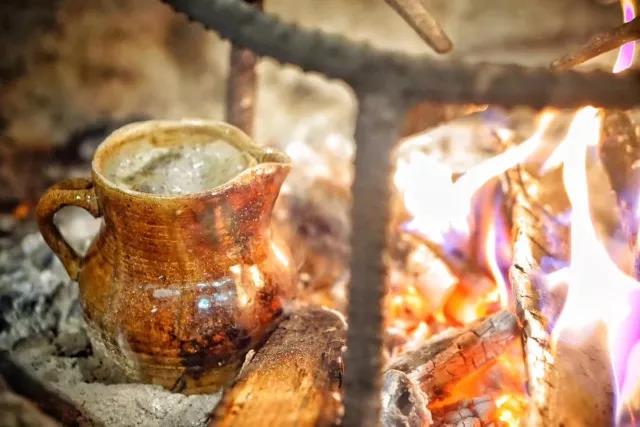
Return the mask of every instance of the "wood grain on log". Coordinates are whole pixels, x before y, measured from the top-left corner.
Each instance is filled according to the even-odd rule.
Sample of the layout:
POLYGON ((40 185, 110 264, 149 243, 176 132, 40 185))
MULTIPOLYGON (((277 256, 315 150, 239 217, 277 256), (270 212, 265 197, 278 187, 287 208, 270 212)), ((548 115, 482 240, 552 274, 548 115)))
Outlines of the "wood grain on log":
POLYGON ((507 311, 501 311, 483 320, 476 322, 465 329, 441 336, 437 336, 417 350, 406 353, 397 358, 387 369, 406 373, 410 379, 418 383, 431 401, 437 400, 446 396, 449 390, 455 383, 496 359, 506 348, 508 344, 517 338, 519 331, 517 321, 514 315, 507 311))
POLYGON ((336 423, 340 415, 340 392, 342 373, 342 353, 345 342, 345 322, 336 312, 319 308, 305 308, 294 313, 280 324, 243 370, 234 384, 226 392, 215 410, 209 425, 214 426, 252 427, 257 425, 274 426, 327 426, 336 423))
POLYGON ((552 326, 559 316, 564 299, 560 293, 552 292, 543 284, 541 264, 543 257, 555 258, 559 256, 548 243, 555 238, 567 239, 561 236, 566 230, 554 222, 548 212, 538 206, 539 201, 533 200, 527 188, 536 185, 535 180, 520 167, 507 173, 511 203, 514 241, 513 252, 513 264, 509 272, 516 304, 516 313, 522 328, 522 341, 528 380, 527 385, 530 402, 529 425, 559 426, 608 425, 612 418, 611 406, 612 386, 610 373, 602 352, 605 341, 599 332, 580 343, 561 340, 556 344, 552 336, 552 326))

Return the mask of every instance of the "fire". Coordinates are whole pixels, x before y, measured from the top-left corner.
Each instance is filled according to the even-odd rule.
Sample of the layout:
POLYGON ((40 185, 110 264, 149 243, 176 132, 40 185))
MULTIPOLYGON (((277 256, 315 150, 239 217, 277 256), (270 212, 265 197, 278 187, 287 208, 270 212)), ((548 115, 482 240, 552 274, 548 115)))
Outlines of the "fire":
MULTIPOLYGON (((614 73, 619 73, 631 67, 634 59, 636 41, 632 41, 625 44, 620 48, 613 70, 614 73)), ((623 14, 623 20, 625 23, 630 21, 636 17, 636 0, 620 0, 620 2, 623 14)))
POLYGON ((463 238, 469 235, 469 219, 473 196, 489 181, 525 160, 535 152, 542 140, 542 136, 556 114, 547 110, 540 117, 536 132, 527 140, 473 167, 454 182, 452 169, 420 151, 414 151, 408 160, 400 160, 394 177, 394 183, 403 196, 406 209, 413 218, 406 227, 438 244, 443 244, 448 237, 463 238))
POLYGON ((631 303, 640 297, 640 284, 633 278, 621 271, 610 257, 598 236, 591 218, 587 177, 587 154, 589 147, 598 144, 600 122, 597 109, 590 107, 585 107, 577 112, 564 141, 560 146, 564 150, 563 167, 563 182, 572 208, 570 244, 571 262, 567 273, 568 291, 565 304, 553 331, 554 340, 571 338, 576 345, 602 323, 606 326, 608 351, 611 356, 617 391, 620 392, 624 384, 626 365, 630 350, 629 331, 631 316, 640 314, 634 311, 631 303))

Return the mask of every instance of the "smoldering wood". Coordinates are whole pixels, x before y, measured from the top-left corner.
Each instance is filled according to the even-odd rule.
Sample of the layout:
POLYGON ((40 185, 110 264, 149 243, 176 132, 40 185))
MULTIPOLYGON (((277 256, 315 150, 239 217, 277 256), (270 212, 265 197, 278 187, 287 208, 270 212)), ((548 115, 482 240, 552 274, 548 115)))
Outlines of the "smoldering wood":
POLYGON ((599 149, 600 157, 616 197, 617 205, 620 217, 620 222, 629 244, 634 254, 634 273, 636 278, 640 279, 640 248, 638 244, 638 222, 637 211, 640 200, 640 142, 634 126, 626 112, 618 110, 602 110, 602 123, 599 149))
POLYGON ((456 427, 479 426, 490 425, 494 420, 496 409, 495 400, 489 396, 481 396, 471 399, 465 399, 458 402, 435 409, 432 409, 433 427, 456 427))
POLYGON ((234 384, 227 390, 211 417, 209 426, 251 426, 262 425, 285 426, 326 426, 336 424, 340 415, 340 391, 342 375, 342 354, 345 341, 345 324, 340 315, 331 310, 310 307, 298 310, 281 323, 245 367, 234 384))
POLYGON ((522 67, 517 65, 471 64, 455 61, 440 62, 428 57, 413 57, 399 53, 375 50, 364 44, 351 42, 342 36, 325 34, 319 31, 307 30, 280 21, 236 0, 165 0, 172 7, 239 46, 251 49, 255 54, 269 56, 283 63, 298 65, 305 71, 321 72, 328 77, 344 80, 360 94, 380 92, 388 96, 400 96, 405 106, 425 100, 435 102, 493 104, 505 106, 527 105, 536 108, 548 106, 575 107, 587 104, 604 107, 631 107, 640 104, 640 87, 637 73, 631 72, 618 75, 602 72, 577 73, 573 71, 555 72, 547 69, 522 67))
MULTIPOLYGON (((251 50, 233 45, 230 52, 229 71, 227 79, 226 110, 226 121, 240 128, 247 134, 253 136, 255 102, 256 92, 256 73, 255 68, 257 61, 256 55, 251 50)), ((244 0, 259 9, 262 9, 263 0, 244 0)))
POLYGON ((457 382, 496 359, 519 334, 519 329, 516 318, 513 314, 507 311, 501 311, 485 319, 474 323, 467 328, 442 336, 437 336, 415 351, 406 352, 400 356, 389 366, 387 370, 395 370, 407 374, 409 378, 419 384, 431 402, 447 396, 449 389, 457 382))
POLYGON ((396 427, 400 426, 409 427, 421 427, 425 425, 431 425, 432 421, 431 414, 428 408, 428 398, 425 393, 421 390, 420 385, 410 378, 406 373, 392 369, 388 369, 383 376, 381 424, 386 427, 396 427))
POLYGON ((574 52, 568 54, 552 62, 550 68, 557 70, 565 70, 574 67, 611 50, 615 49, 628 42, 640 39, 640 19, 636 18, 611 30, 599 33, 591 37, 585 44, 581 46, 574 52))
POLYGON ((359 99, 359 107, 355 136, 358 147, 355 162, 355 174, 352 190, 353 194, 351 247, 352 253, 350 265, 351 277, 348 296, 348 328, 345 381, 345 426, 373 426, 379 423, 383 332, 382 303, 385 290, 385 270, 382 256, 386 246, 386 229, 388 222, 391 167, 391 153, 398 135, 399 109, 393 98, 380 95, 369 95, 359 99))
POLYGON ((52 390, 42 382, 28 373, 11 359, 8 353, 4 351, 0 353, 0 379, 16 394, 24 397, 35 404, 39 410, 66 426, 96 426, 101 424, 92 419, 88 414, 84 412, 58 391, 52 390))
POLYGON ((530 187, 536 185, 536 179, 521 168, 515 168, 506 174, 510 201, 514 236, 513 261, 509 274, 515 300, 518 321, 522 327, 522 341, 527 377, 527 388, 530 399, 529 420, 530 425, 558 426, 609 425, 611 418, 610 406, 612 394, 611 381, 602 352, 606 343, 601 337, 590 337, 581 345, 559 341, 558 347, 553 344, 552 326, 559 316, 563 301, 562 294, 547 290, 541 279, 543 273, 540 265, 543 257, 558 257, 548 243, 553 237, 558 238, 563 231, 558 224, 548 225, 554 221, 531 195, 530 187), (555 236, 545 235, 556 232, 555 236))
POLYGON ((452 42, 429 11, 421 0, 385 0, 387 4, 393 8, 415 31, 433 50, 439 53, 445 53, 450 51, 453 47, 452 42))

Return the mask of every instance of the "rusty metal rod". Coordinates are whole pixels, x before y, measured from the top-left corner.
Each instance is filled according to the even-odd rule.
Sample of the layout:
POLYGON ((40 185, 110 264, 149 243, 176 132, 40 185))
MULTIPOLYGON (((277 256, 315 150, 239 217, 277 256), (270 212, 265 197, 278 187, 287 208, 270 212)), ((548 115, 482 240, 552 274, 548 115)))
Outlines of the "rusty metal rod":
MULTIPOLYGON (((254 114, 256 94, 256 73, 255 68, 257 61, 257 57, 251 50, 232 44, 230 53, 229 72, 227 82, 226 107, 226 121, 236 126, 244 131, 248 135, 253 136, 254 126, 254 114)), ((263 6, 263 0, 244 0, 248 3, 261 10, 263 6)))
POLYGON ((355 177, 353 185, 352 227, 351 246, 351 277, 348 302, 348 323, 346 365, 344 380, 344 393, 345 415, 342 425, 367 427, 379 425, 382 359, 382 338, 383 328, 382 301, 385 289, 385 271, 383 260, 386 240, 385 233, 388 222, 389 181, 391 174, 391 152, 398 135, 401 109, 389 97, 378 95, 367 95, 359 99, 359 110, 356 127, 357 152, 355 162, 355 177))
POLYGON ((585 62, 608 51, 615 49, 628 42, 640 39, 640 19, 636 18, 628 22, 611 30, 600 33, 593 36, 583 45, 573 52, 553 61, 550 65, 552 69, 559 70, 563 70, 568 69, 585 62))
POLYGON ((237 0, 164 0, 176 10, 212 29, 239 46, 248 48, 260 55, 269 56, 281 62, 299 65, 303 70, 320 72, 331 78, 341 79, 351 85, 357 93, 383 92, 388 95, 398 94, 406 106, 425 99, 435 102, 493 104, 505 106, 527 105, 536 108, 548 106, 575 107, 586 105, 625 108, 640 105, 640 74, 636 72, 613 75, 603 72, 580 73, 573 71, 555 72, 545 68, 534 68, 504 64, 472 64, 456 61, 439 61, 426 57, 412 57, 401 53, 376 50, 364 44, 352 42, 343 37, 305 29, 284 23, 237 0))

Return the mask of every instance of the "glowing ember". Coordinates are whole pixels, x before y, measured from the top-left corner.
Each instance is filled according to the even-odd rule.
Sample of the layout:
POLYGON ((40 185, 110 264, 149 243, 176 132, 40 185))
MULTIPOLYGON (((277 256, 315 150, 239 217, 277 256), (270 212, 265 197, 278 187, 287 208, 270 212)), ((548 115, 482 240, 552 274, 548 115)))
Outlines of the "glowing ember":
MULTIPOLYGON (((634 59, 635 47, 636 41, 632 41, 625 44, 620 48, 613 70, 614 73, 619 73, 631 67, 634 59)), ((628 22, 635 18, 636 14, 636 5, 635 0, 620 0, 623 14, 623 21, 628 22)))

